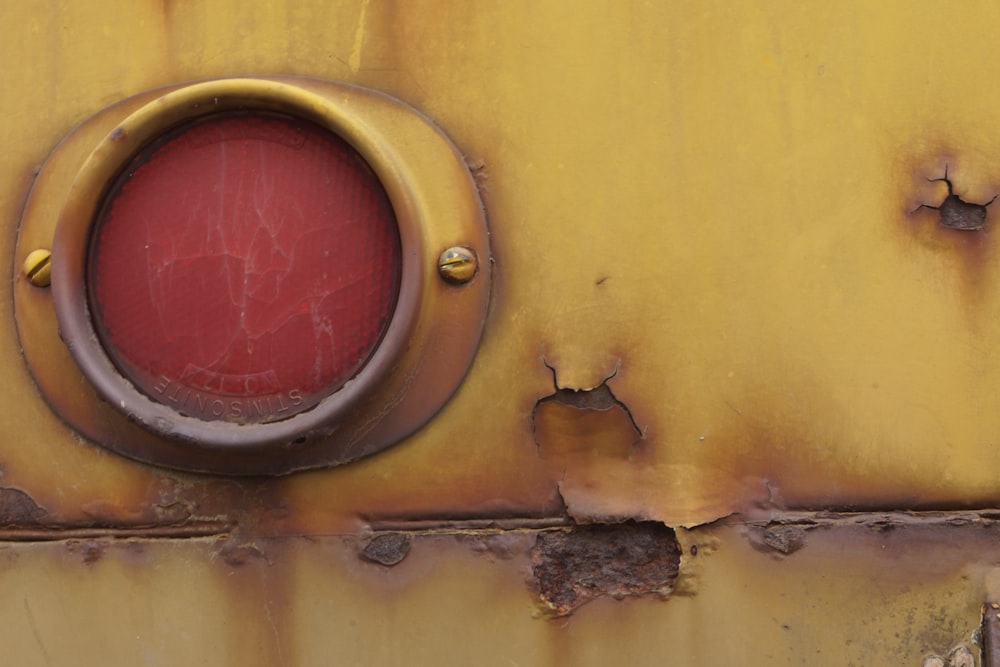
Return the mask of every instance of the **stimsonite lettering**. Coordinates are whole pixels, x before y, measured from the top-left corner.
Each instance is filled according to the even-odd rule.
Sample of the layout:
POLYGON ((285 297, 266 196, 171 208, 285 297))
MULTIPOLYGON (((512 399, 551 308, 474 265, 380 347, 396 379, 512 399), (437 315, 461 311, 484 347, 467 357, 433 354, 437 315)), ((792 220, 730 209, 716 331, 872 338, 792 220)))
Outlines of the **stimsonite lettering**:
POLYGON ((182 413, 208 420, 218 420, 238 422, 260 422, 279 417, 290 410, 301 405, 305 401, 299 388, 270 395, 246 397, 220 396, 204 393, 166 377, 162 375, 153 387, 163 403, 175 406, 182 413))

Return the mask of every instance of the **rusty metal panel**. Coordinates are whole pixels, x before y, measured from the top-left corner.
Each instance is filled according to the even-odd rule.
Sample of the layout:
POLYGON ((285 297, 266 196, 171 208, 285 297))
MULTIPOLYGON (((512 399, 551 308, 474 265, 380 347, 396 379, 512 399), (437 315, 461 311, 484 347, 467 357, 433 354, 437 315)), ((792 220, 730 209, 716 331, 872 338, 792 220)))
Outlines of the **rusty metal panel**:
POLYGON ((682 572, 669 599, 598 596, 567 617, 555 617, 539 595, 529 550, 553 530, 421 532, 411 534, 411 550, 400 563, 390 568, 359 557, 366 537, 151 539, 81 539, 6 546, 0 553, 4 566, 0 572, 0 633, 12 664, 216 665, 409 664, 543 665, 674 664, 828 665, 920 665, 925 656, 946 656, 957 648, 977 652, 982 577, 997 578, 996 568, 971 556, 964 547, 996 542, 996 528, 970 525, 942 532, 940 525, 913 530, 882 530, 845 523, 810 527, 805 545, 793 555, 755 547, 740 525, 719 526, 679 535, 685 549, 682 572), (938 557, 927 559, 925 549, 934 549, 938 557))
POLYGON ((143 0, 127 3, 17 0, 0 4, 0 144, 5 148, 0 190, 1 287, 0 520, 8 566, 0 572, 0 633, 27 664, 258 664, 313 664, 333 658, 364 664, 659 664, 675 655, 692 664, 919 664, 977 644, 981 602, 1000 599, 991 551, 998 504, 1000 329, 994 197, 1000 189, 999 139, 992 130, 997 62, 991 52, 1000 7, 987 4, 950 11, 939 3, 506 2, 455 0, 269 2, 143 0), (445 130, 475 172, 490 224, 495 280, 483 343, 463 387, 430 424, 389 451, 348 466, 276 478, 233 479, 165 471, 116 456, 75 434, 41 398, 22 359, 11 295, 26 279, 14 254, 19 216, 42 164, 74 126, 121 99, 184 81, 255 74, 308 76, 370 86, 410 103, 445 130), (677 534, 676 581, 619 601, 600 595, 568 616, 552 619, 532 577, 538 536, 589 522, 618 526, 658 522, 677 534), (362 557, 368 537, 407 534, 376 546, 362 557))

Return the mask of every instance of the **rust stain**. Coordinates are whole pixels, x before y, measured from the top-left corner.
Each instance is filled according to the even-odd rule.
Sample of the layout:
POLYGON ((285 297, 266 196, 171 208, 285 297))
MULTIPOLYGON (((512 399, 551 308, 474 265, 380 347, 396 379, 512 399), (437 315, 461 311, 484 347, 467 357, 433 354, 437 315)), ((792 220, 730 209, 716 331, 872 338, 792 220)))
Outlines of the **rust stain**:
POLYGON ((467 155, 465 161, 480 194, 482 196, 485 190, 487 190, 490 174, 484 159, 476 157, 474 158, 467 155))
POLYGON ((253 536, 234 537, 220 540, 213 545, 212 553, 228 568, 225 581, 234 595, 228 599, 229 608, 225 611, 244 629, 259 636, 260 664, 277 665, 302 664, 297 655, 298 646, 295 641, 294 616, 291 611, 294 607, 295 554, 302 549, 301 539, 292 538, 275 540, 253 536))
POLYGON ((948 166, 956 161, 953 157, 943 157, 938 162, 941 166, 927 170, 925 161, 915 169, 906 199, 907 212, 903 219, 903 231, 926 252, 952 258, 961 287, 973 304, 978 303, 990 287, 996 250, 991 237, 997 232, 989 222, 987 207, 995 200, 996 196, 982 204, 968 201, 962 197, 972 197, 963 185, 968 179, 954 173, 948 166), (928 195, 928 184, 944 183, 947 191, 943 197, 928 195), (941 202, 937 204, 928 203, 927 199, 941 202))
MULTIPOLYGON (((971 563, 979 549, 989 550, 1000 532, 1000 512, 993 510, 971 511, 920 511, 842 512, 825 510, 816 512, 800 511, 775 511, 770 519, 757 520, 735 515, 717 523, 721 525, 740 525, 750 545, 755 549, 781 558, 803 549, 823 537, 828 544, 832 535, 838 535, 842 546, 850 544, 859 548, 861 543, 876 544, 881 553, 926 554, 913 562, 918 563, 917 569, 900 567, 893 573, 900 576, 925 576, 930 568, 961 569, 971 563)), ((694 530, 702 530, 711 527, 705 526, 694 530)))
POLYGON ((103 536, 119 537, 201 537, 231 533, 243 524, 254 530, 270 528, 275 514, 273 494, 262 493, 258 484, 234 485, 212 480, 204 480, 198 483, 182 484, 174 480, 160 480, 161 484, 154 484, 138 489, 135 496, 130 495, 131 487, 118 487, 113 497, 92 500, 60 511, 51 511, 46 508, 54 499, 48 496, 41 500, 13 486, 0 487, 0 540, 19 541, 69 539, 86 539, 103 536))
POLYGON ((921 204, 918 209, 927 209, 939 211, 939 222, 943 227, 965 231, 979 231, 986 225, 988 213, 987 209, 996 199, 998 195, 994 195, 992 199, 984 204, 978 204, 964 201, 959 195, 955 194, 952 181, 948 178, 948 169, 946 164, 943 177, 928 179, 929 182, 944 182, 947 187, 947 195, 940 205, 921 204))
POLYGON ((84 564, 90 565, 101 559, 107 546, 107 541, 103 540, 88 539, 82 540, 68 540, 66 543, 66 550, 70 553, 78 555, 84 564))
POLYGON ((579 526, 572 529, 540 532, 531 553, 533 579, 542 602, 555 617, 567 616, 580 606, 598 597, 607 595, 619 599, 634 596, 657 595, 665 598, 671 593, 679 573, 681 549, 673 529, 656 522, 628 522, 617 525, 601 525, 579 526))

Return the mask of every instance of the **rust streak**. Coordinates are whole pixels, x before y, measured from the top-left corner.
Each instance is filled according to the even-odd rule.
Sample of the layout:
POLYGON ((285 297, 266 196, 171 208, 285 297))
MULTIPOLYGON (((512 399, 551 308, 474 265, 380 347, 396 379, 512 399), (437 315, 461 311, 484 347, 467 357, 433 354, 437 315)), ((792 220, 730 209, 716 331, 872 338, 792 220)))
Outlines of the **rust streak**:
POLYGON ((52 666, 51 657, 39 632, 35 618, 26 597, 23 601, 26 616, 27 616, 31 630, 44 659, 46 666, 52 666))

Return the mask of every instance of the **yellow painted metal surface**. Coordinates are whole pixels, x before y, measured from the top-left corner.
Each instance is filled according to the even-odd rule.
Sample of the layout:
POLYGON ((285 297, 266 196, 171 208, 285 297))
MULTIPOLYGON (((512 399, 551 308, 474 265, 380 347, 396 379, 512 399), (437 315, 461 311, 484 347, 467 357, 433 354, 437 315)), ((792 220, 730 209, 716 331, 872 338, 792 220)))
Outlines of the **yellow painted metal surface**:
MULTIPOLYGON (((0 635, 17 665, 298 665, 640 665, 919 665, 925 653, 945 654, 956 644, 971 644, 978 614, 978 578, 997 575, 991 568, 961 568, 965 555, 959 545, 927 535, 879 534, 867 529, 818 534, 808 547, 784 560, 752 550, 737 527, 707 529, 699 535, 695 582, 668 601, 598 599, 565 620, 545 620, 523 583, 529 573, 523 560, 491 549, 483 538, 442 535, 420 539, 404 562, 391 569, 358 560, 355 542, 346 538, 285 538, 259 541, 235 557, 217 540, 38 543, 0 551, 5 566, 0 574, 0 635), (914 547, 935 547, 942 557, 930 561, 914 547)), ((528 533, 506 538, 506 549, 527 548, 533 536, 528 533)))
POLYGON ((2 504, 9 537, 68 537, 58 531, 125 531, 143 544, 137 555, 117 544, 91 566, 72 561, 71 543, 9 543, 0 580, 2 625, 23 664, 182 664, 311 664, 336 658, 352 664, 664 664, 786 664, 908 664, 969 638, 990 587, 988 542, 967 532, 961 559, 947 536, 902 539, 883 554, 875 537, 857 538, 839 523, 781 560, 753 551, 740 529, 702 526, 733 513, 764 519, 786 510, 984 509, 999 500, 1000 301, 995 210, 981 232, 944 230, 931 209, 945 198, 944 169, 965 202, 986 202, 1000 190, 1000 137, 992 130, 999 62, 992 53, 1000 7, 987 4, 950 9, 938 3, 353 1, 268 2, 145 0, 126 3, 16 0, 0 4, 0 144, 5 148, 0 187, 0 268, 12 279, 1 286, 0 485, 10 490, 2 504), (42 400, 21 357, 12 308, 13 284, 25 280, 14 254, 18 220, 38 168, 74 125, 125 97, 183 81, 252 74, 304 75, 359 84, 390 93, 428 115, 464 152, 479 181, 496 257, 492 303, 480 352, 462 388, 429 425, 386 453, 349 466, 274 479, 235 480, 168 472, 118 457, 78 437, 42 400), (359 535, 379 524, 502 518, 530 521, 566 515, 577 520, 647 518, 719 538, 702 568, 683 560, 681 576, 698 579, 694 592, 663 601, 595 602, 562 621, 541 619, 525 581, 526 553, 491 561, 421 532, 409 557, 390 571, 360 563, 342 543, 296 536, 359 535), (278 542, 240 567, 219 562, 213 538, 183 538, 184 531, 278 542), (603 384, 614 399, 595 412, 561 401, 603 384), (151 527, 166 530, 160 541, 144 539, 151 527))

